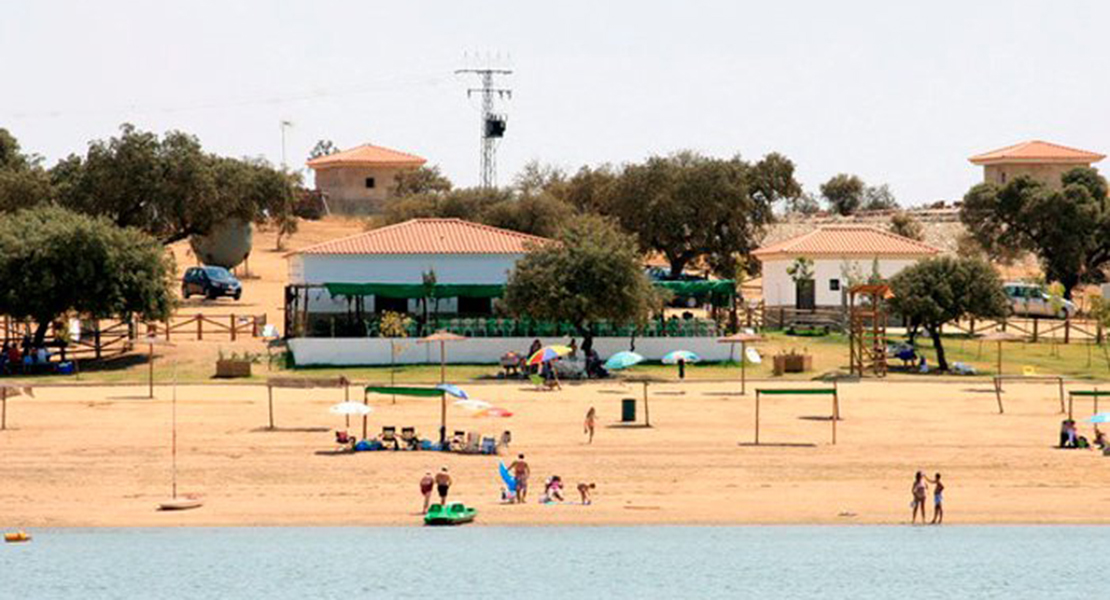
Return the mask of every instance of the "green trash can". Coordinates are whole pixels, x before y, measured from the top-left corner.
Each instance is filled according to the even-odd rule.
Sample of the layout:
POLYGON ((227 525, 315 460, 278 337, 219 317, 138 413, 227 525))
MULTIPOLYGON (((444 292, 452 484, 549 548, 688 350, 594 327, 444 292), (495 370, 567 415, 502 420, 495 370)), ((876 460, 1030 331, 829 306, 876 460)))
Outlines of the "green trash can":
POLYGON ((632 423, 636 421, 636 398, 622 398, 621 422, 626 423, 632 423))

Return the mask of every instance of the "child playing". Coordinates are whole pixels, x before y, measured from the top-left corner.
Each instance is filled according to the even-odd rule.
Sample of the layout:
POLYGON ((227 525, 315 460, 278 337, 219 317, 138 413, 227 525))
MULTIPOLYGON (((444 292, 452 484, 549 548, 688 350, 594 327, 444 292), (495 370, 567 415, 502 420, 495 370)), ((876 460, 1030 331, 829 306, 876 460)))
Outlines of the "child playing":
POLYGON ((592 482, 588 484, 583 482, 578 484, 577 488, 580 494, 582 505, 589 505, 592 503, 591 498, 591 491, 596 488, 596 484, 592 482))

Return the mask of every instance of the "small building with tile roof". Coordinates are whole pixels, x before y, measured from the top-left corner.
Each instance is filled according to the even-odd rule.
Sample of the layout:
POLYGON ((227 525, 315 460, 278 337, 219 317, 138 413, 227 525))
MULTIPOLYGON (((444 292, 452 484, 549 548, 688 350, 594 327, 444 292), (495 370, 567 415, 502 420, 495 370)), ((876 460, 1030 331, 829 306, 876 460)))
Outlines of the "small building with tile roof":
POLYGON ((1000 185, 1004 185, 1018 176, 1027 176, 1054 188, 1060 188, 1062 175, 1073 168, 1090 166, 1104 159, 1106 155, 1038 140, 1031 140, 970 157, 969 162, 984 167, 984 181, 1000 185))
POLYGON ((766 306, 802 309, 841 307, 851 279, 866 279, 875 271, 885 280, 920 260, 938 255, 940 250, 927 244, 874 227, 863 225, 828 225, 757 249, 751 254, 762 264, 762 295, 766 306), (811 278, 797 281, 788 272, 799 258, 810 259, 813 264, 811 278))
POLYGON ((370 144, 364 145, 311 159, 305 164, 314 171, 316 188, 323 193, 331 212, 342 214, 373 214, 382 212, 385 204, 389 199, 398 173, 419 168, 427 162, 424 158, 408 153, 370 144))
POLYGON ((330 297, 340 284, 349 290, 362 285, 363 309, 368 312, 418 312, 420 298, 405 296, 406 286, 421 286, 425 273, 434 273, 437 285, 460 291, 458 296, 440 297, 437 313, 490 314, 498 286, 503 286, 516 263, 534 246, 550 243, 549 239, 452 218, 421 218, 383 227, 303 248, 288 254, 289 283, 295 286, 316 286, 320 291, 311 294, 310 312, 342 312, 348 310, 346 300, 330 297), (378 288, 383 294, 371 293, 378 288))

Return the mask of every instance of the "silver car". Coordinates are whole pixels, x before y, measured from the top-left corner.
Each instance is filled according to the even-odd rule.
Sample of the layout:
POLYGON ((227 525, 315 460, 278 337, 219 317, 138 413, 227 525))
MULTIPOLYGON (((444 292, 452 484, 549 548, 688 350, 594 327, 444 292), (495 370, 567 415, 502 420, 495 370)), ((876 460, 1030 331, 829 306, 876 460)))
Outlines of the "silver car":
POLYGON ((1061 298, 1055 300, 1039 285, 1027 283, 1010 282, 1003 285, 1005 292, 1009 300, 1013 314, 1017 316, 1036 317, 1065 318, 1076 313, 1076 305, 1068 300, 1061 298))

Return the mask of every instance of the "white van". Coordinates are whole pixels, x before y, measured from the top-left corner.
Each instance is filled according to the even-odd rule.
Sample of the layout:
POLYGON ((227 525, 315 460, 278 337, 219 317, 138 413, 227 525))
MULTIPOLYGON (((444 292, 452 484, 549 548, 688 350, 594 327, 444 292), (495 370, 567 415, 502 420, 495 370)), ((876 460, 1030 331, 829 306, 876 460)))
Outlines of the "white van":
POLYGON ((1040 286, 1036 284, 1013 282, 1006 282, 1003 287, 1010 303, 1014 316, 1061 318, 1076 314, 1076 307, 1071 301, 1060 298, 1055 307, 1050 295, 1040 286))

